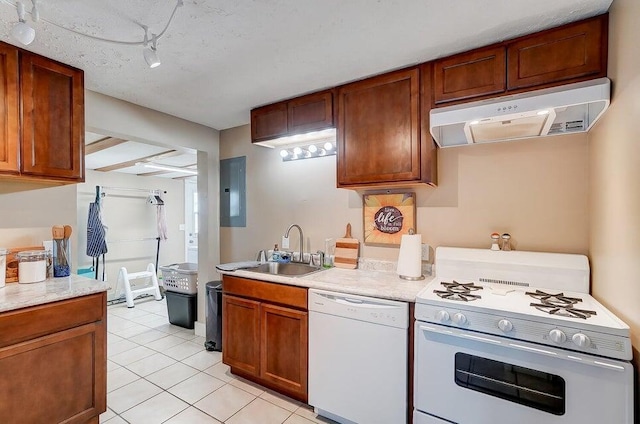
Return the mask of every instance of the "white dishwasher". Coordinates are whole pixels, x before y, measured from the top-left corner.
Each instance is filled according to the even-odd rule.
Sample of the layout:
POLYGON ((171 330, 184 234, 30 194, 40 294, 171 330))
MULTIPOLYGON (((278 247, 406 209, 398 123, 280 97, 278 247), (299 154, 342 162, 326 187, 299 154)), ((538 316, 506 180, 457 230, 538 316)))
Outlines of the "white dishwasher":
POLYGON ((317 413, 341 423, 376 424, 399 424, 407 422, 408 348, 408 303, 312 289, 308 292, 309 314, 309 357, 308 402, 315 407, 317 413))

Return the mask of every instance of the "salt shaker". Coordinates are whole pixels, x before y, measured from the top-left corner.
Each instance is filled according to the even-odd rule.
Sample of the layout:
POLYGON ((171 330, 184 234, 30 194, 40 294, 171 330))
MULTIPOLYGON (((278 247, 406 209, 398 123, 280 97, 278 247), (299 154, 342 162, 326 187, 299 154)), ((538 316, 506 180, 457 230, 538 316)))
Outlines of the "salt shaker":
POLYGON ((510 234, 506 233, 505 233, 501 235, 502 243, 501 250, 506 251, 510 251, 512 250, 510 241, 511 237, 510 234))
POLYGON ((500 236, 499 234, 494 232, 494 233, 491 234, 492 243, 491 248, 492 251, 499 251, 500 249, 499 244, 500 236))

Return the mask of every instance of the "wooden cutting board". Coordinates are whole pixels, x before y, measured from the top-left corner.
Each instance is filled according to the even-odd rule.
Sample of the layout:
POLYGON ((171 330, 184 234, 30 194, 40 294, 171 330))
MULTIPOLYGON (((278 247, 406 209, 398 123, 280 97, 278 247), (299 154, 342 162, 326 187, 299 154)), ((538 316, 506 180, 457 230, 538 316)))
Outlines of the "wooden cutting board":
POLYGON ((336 247, 334 255, 334 266, 340 268, 353 269, 357 268, 359 248, 359 241, 351 237, 351 224, 347 224, 345 236, 336 240, 336 247))

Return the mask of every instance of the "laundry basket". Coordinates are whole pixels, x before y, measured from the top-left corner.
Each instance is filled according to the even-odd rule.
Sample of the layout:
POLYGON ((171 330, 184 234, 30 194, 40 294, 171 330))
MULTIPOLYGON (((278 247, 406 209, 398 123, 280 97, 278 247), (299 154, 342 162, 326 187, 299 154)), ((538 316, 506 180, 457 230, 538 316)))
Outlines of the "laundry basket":
POLYGON ((162 272, 163 284, 165 290, 175 292, 189 294, 197 294, 198 290, 197 285, 197 281, 198 265, 195 263, 180 263, 159 267, 162 272))

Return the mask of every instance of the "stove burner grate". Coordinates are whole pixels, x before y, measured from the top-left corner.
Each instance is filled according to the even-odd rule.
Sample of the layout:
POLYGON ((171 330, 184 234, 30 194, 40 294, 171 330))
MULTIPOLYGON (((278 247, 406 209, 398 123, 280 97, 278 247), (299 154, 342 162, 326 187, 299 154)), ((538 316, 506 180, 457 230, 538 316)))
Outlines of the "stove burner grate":
POLYGON ((537 299, 547 304, 551 304, 555 305, 560 306, 574 305, 582 301, 582 299, 569 297, 564 295, 564 293, 552 294, 544 292, 540 290, 536 290, 535 292, 525 292, 525 294, 537 299))
POLYGON ((547 302, 543 300, 542 303, 530 303, 530 305, 543 312, 545 312, 551 315, 557 315, 566 317, 586 319, 594 315, 596 315, 596 311, 585 310, 576 308, 571 304, 563 306, 559 306, 551 303, 547 303, 547 302))
POLYGON ((452 283, 443 282, 440 284, 446 288, 446 290, 433 290, 441 298, 450 300, 467 302, 481 299, 480 295, 473 294, 470 292, 481 290, 483 286, 476 286, 474 282, 468 283, 460 283, 454 280, 452 283))
POLYGON ((586 310, 575 308, 575 304, 582 302, 582 299, 565 296, 564 293, 552 294, 547 293, 537 289, 535 292, 524 292, 529 296, 539 300, 541 303, 530 303, 531 306, 543 312, 553 315, 557 315, 566 317, 586 319, 596 314, 595 311, 586 310))

